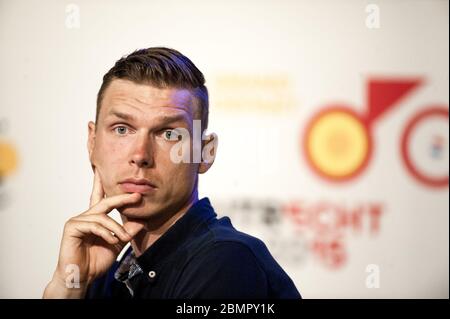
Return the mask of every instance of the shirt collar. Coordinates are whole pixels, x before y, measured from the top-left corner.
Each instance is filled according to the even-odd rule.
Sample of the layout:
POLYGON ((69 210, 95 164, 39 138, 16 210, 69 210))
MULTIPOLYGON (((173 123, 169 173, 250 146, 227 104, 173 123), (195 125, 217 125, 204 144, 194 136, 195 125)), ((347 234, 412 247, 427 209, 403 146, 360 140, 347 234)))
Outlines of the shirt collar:
POLYGON ((201 225, 207 223, 213 219, 215 219, 217 216, 208 198, 206 197, 194 203, 183 216, 179 219, 156 241, 141 255, 137 259, 138 263, 144 271, 148 271, 154 268, 159 263, 164 261, 168 255, 172 253, 192 236, 193 236, 196 229, 201 225))
POLYGON ((137 259, 130 245, 128 249, 119 263, 117 269, 114 274, 115 279, 122 282, 126 285, 132 296, 134 295, 134 291, 136 284, 136 279, 138 275, 152 271, 157 268, 159 264, 164 262, 168 256, 184 243, 188 241, 191 236, 195 236, 195 231, 199 226, 207 224, 217 216, 208 198, 203 198, 193 204, 183 216, 179 219, 152 245, 140 256, 137 259))

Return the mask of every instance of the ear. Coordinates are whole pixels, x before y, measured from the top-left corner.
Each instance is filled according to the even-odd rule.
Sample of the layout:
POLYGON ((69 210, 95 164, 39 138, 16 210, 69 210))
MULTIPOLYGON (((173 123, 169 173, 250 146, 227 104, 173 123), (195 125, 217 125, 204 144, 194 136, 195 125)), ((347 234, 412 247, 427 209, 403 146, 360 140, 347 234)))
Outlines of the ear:
POLYGON ((90 160, 93 171, 95 166, 93 162, 93 154, 95 146, 96 131, 96 127, 94 122, 90 121, 88 124, 88 140, 87 144, 89 155, 89 160, 90 160))
POLYGON ((218 138, 217 134, 213 133, 210 133, 212 134, 206 135, 202 138, 203 142, 202 153, 202 161, 199 165, 198 172, 200 174, 207 172, 214 162, 217 151, 218 143, 218 138))

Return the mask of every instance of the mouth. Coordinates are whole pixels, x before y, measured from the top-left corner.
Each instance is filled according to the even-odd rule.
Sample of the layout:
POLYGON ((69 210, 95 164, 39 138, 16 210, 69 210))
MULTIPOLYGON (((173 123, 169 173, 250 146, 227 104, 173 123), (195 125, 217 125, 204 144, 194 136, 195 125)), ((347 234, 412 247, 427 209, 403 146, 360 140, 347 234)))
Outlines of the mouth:
POLYGON ((146 179, 139 179, 131 178, 121 181, 119 184, 121 189, 126 193, 141 193, 141 194, 154 192, 157 188, 153 183, 146 179))

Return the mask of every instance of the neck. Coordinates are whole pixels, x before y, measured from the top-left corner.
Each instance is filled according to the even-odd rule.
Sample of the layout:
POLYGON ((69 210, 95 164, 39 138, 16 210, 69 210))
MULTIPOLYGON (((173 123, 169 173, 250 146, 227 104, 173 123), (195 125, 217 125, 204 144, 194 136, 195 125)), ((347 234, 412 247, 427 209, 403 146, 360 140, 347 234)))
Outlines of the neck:
MULTIPOLYGON (((192 193, 188 199, 181 207, 170 213, 170 212, 163 214, 161 217, 153 219, 148 219, 145 226, 143 230, 136 235, 131 242, 131 245, 136 256, 138 257, 163 235, 172 225, 186 213, 193 204, 198 201, 198 193, 196 188, 192 193)), ((124 224, 127 220, 127 216, 121 215, 124 224)))

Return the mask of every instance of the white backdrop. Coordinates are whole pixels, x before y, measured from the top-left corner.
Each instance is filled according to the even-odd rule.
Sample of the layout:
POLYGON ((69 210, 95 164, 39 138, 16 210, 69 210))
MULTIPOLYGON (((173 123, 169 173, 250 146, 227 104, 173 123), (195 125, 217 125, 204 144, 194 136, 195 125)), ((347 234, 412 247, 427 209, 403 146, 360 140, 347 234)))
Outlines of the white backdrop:
MULTIPOLYGON (((279 262, 292 277, 304 298, 449 298, 449 277, 448 115, 429 117, 415 126, 410 139, 410 154, 414 165, 427 176, 448 178, 441 186, 433 186, 415 177, 405 163, 400 148, 402 136, 412 117, 434 105, 448 112, 449 74, 448 1, 340 1, 159 1, 2 1, 0 5, 0 154, 0 298, 39 298, 55 267, 63 224, 68 218, 87 209, 92 177, 86 147, 88 121, 94 119, 96 95, 103 75, 119 57, 139 48, 154 46, 173 47, 188 56, 204 72, 210 92, 210 129, 219 135, 218 157, 212 169, 200 179, 200 196, 209 196, 219 215, 230 215, 235 226, 264 240, 279 262), (392 79, 422 79, 421 83, 406 94, 370 126, 373 143, 368 164, 352 179, 339 182, 316 173, 308 163, 302 142, 307 125, 317 112, 335 103, 344 104, 360 115, 367 111, 368 82, 373 78, 392 79)), ((384 88, 377 98, 382 101, 390 93, 384 88)))

